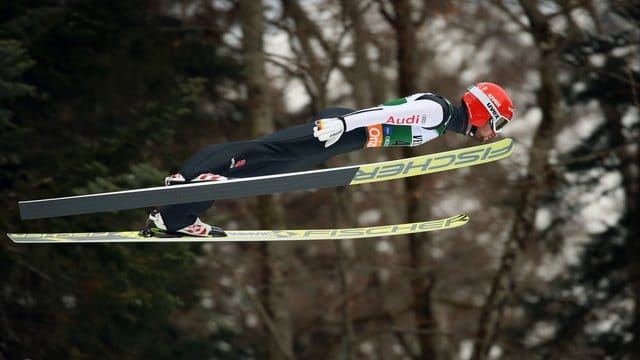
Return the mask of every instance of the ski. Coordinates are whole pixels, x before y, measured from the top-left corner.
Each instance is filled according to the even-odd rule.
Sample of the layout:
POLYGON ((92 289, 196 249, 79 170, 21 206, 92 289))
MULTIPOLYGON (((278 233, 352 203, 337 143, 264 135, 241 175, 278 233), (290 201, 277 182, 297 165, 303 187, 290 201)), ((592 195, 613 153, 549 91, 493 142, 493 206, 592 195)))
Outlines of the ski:
POLYGON ((464 213, 447 218, 421 222, 357 228, 317 229, 282 230, 236 230, 226 231, 227 237, 172 237, 168 238, 160 237, 143 237, 136 231, 112 232, 66 233, 56 233, 6 234, 14 243, 43 243, 47 244, 70 243, 147 243, 170 242, 246 242, 279 241, 335 240, 368 238, 394 236, 450 229, 465 225, 470 219, 464 213))
POLYGON ((22 219, 32 219, 56 217, 185 203, 234 198, 283 192, 307 190, 368 183, 397 179, 456 169, 495 161, 506 158, 512 153, 514 146, 513 139, 506 138, 499 141, 476 146, 403 159, 359 165, 255 177, 232 179, 226 181, 194 183, 177 186, 159 187, 37 200, 23 201, 19 202, 19 208, 22 219))

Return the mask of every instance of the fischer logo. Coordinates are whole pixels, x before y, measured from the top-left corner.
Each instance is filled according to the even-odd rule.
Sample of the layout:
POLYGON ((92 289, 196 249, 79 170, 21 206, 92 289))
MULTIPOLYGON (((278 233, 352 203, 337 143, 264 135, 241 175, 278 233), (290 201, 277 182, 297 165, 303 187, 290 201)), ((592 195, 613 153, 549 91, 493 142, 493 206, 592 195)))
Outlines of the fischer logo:
POLYGON ((379 125, 369 126, 367 129, 368 137, 368 141, 366 147, 381 147, 382 145, 382 125, 378 124, 379 125))
MULTIPOLYGON (((421 116, 418 114, 407 117, 394 117, 393 115, 389 116, 389 117, 386 122, 388 124, 405 125, 416 124, 420 124, 421 122, 421 116)), ((426 122, 426 116, 423 115, 422 120, 424 122, 426 122)))
POLYGON ((467 220, 456 217, 454 218, 430 221, 418 223, 402 224, 362 228, 342 229, 323 229, 307 230, 295 232, 291 231, 275 231, 275 238, 284 239, 295 237, 305 239, 324 239, 336 237, 339 238, 365 237, 374 237, 388 235, 412 233, 419 231, 427 231, 431 229, 439 229, 454 226, 461 221, 467 220))
POLYGON ((445 170, 487 162, 510 153, 513 147, 512 141, 508 146, 504 147, 488 146, 490 147, 474 148, 458 152, 438 155, 433 157, 419 158, 387 164, 375 166, 364 166, 360 168, 351 183, 369 182, 386 179, 410 176, 445 170))

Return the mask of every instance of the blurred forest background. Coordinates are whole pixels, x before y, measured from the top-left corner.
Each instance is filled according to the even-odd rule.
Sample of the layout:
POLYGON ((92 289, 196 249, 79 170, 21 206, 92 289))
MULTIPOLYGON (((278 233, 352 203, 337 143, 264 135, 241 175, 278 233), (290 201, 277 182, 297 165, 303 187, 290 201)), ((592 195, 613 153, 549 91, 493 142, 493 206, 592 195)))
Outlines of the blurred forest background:
MULTIPOLYGON (((142 228, 148 209, 115 213, 21 222, 16 203, 21 200, 154 186, 204 144, 246 139, 305 122, 325 106, 367 107, 417 92, 435 92, 457 103, 467 85, 483 80, 504 84, 516 103, 515 121, 503 133, 517 141, 516 153, 507 160, 482 166, 382 184, 218 202, 206 219, 229 229, 360 226, 430 219, 467 211, 473 221, 462 228, 406 238, 291 243, 132 245, 15 245, 5 237, 0 245, 0 359, 139 359, 640 359, 640 141, 640 1, 607 0, 493 0, 489 1, 333 0, 185 0, 39 1, 0 1, 0 229, 4 232, 112 231, 142 228)), ((366 150, 335 159, 328 166, 363 163, 474 145, 473 139, 450 134, 419 148, 366 150)))

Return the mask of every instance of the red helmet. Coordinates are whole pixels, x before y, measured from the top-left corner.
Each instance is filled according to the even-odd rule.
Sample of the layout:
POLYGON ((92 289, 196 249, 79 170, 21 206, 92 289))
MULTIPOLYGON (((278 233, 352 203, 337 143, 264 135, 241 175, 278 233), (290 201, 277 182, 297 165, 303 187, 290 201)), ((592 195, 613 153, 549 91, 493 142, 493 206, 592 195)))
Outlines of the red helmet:
POLYGON ((491 121, 491 125, 494 132, 500 132, 511 120, 513 116, 513 103, 511 99, 504 89, 496 84, 488 82, 482 82, 469 87, 462 97, 462 101, 466 106, 471 124, 477 128, 484 126, 489 121, 491 121))

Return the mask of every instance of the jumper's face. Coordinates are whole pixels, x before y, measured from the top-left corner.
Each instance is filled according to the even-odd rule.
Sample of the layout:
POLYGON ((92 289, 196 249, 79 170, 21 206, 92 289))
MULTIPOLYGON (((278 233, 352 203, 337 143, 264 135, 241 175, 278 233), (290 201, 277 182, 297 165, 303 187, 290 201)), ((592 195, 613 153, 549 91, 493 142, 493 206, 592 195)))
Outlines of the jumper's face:
POLYGON ((493 131, 491 124, 488 120, 487 123, 483 126, 477 129, 475 137, 481 142, 484 143, 498 135, 493 131))

